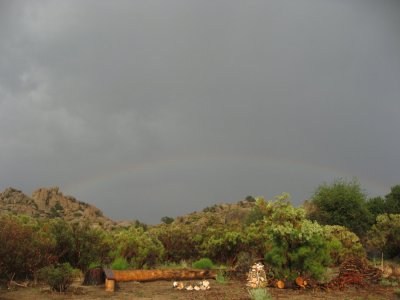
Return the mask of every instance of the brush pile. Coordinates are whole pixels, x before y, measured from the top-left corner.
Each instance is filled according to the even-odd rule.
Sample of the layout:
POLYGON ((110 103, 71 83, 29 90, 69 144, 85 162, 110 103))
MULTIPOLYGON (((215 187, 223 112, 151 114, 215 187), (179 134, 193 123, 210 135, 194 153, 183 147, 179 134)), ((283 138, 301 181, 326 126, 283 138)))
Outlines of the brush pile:
POLYGON ((337 288, 342 289, 349 285, 357 285, 363 287, 365 287, 372 283, 378 283, 382 277, 382 271, 379 269, 368 265, 367 260, 354 257, 352 257, 345 260, 341 265, 339 269, 339 275, 328 283, 323 287, 332 289, 337 288))

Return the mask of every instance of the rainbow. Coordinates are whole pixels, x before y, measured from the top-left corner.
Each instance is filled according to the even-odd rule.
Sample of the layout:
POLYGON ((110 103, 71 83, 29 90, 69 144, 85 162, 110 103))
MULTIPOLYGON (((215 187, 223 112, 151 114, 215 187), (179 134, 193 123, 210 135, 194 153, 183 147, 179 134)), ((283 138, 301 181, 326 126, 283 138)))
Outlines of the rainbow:
POLYGON ((177 170, 182 169, 188 169, 209 164, 217 168, 220 165, 232 165, 240 163, 255 165, 261 168, 267 168, 273 172, 283 167, 287 168, 288 170, 293 169, 301 170, 306 172, 321 174, 330 178, 358 178, 362 186, 366 186, 370 189, 374 190, 377 194, 383 195, 388 192, 389 188, 380 182, 371 179, 366 176, 360 176, 360 174, 352 174, 345 170, 339 170, 331 166, 322 165, 300 160, 295 160, 284 157, 261 155, 231 155, 219 154, 207 155, 197 154, 199 155, 181 156, 171 156, 166 158, 136 163, 128 163, 110 168, 101 172, 63 186, 64 191, 73 194, 77 191, 82 191, 96 189, 97 186, 108 184, 134 173, 138 174, 142 174, 171 169, 177 170))

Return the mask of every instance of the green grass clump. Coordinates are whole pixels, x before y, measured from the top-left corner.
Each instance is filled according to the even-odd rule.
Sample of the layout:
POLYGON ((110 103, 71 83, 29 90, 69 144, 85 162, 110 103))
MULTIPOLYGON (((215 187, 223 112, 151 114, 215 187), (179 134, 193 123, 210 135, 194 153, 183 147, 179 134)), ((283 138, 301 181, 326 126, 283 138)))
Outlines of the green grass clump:
POLYGON ((254 288, 256 289, 252 289, 249 291, 249 295, 252 300, 272 300, 272 297, 266 289, 262 288, 254 288))
POLYGON ((127 260, 123 257, 117 257, 112 263, 111 268, 115 270, 125 270, 129 269, 130 266, 127 260))
POLYGON ((223 284, 228 283, 228 279, 225 275, 223 271, 219 271, 217 274, 216 279, 217 282, 221 284, 223 284))
POLYGON ((214 264, 212 262, 209 258, 203 258, 197 261, 193 262, 192 266, 197 269, 210 269, 214 268, 214 264))

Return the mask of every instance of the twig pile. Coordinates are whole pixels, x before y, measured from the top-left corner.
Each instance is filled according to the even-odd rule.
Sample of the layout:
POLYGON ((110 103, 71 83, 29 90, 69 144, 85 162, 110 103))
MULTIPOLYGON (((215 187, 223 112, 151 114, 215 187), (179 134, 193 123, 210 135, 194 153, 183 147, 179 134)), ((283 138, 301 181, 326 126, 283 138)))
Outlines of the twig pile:
POLYGON ((338 276, 325 285, 326 288, 337 288, 342 289, 348 285, 357 285, 363 287, 365 287, 372 283, 377 283, 382 277, 382 271, 379 269, 368 265, 367 261, 356 257, 352 257, 345 260, 340 267, 339 270, 340 271, 338 276))

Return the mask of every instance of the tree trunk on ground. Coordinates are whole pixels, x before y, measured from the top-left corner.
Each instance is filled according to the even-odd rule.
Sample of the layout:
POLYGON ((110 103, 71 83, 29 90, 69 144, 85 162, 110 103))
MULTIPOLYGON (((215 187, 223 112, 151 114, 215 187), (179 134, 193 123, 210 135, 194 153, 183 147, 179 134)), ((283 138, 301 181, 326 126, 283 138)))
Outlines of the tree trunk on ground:
POLYGON ((114 277, 117 282, 126 281, 137 281, 141 282, 145 281, 166 280, 183 280, 206 279, 211 278, 215 279, 217 275, 217 271, 213 270, 200 270, 178 269, 174 270, 168 269, 163 269, 159 270, 112 270, 114 277))

